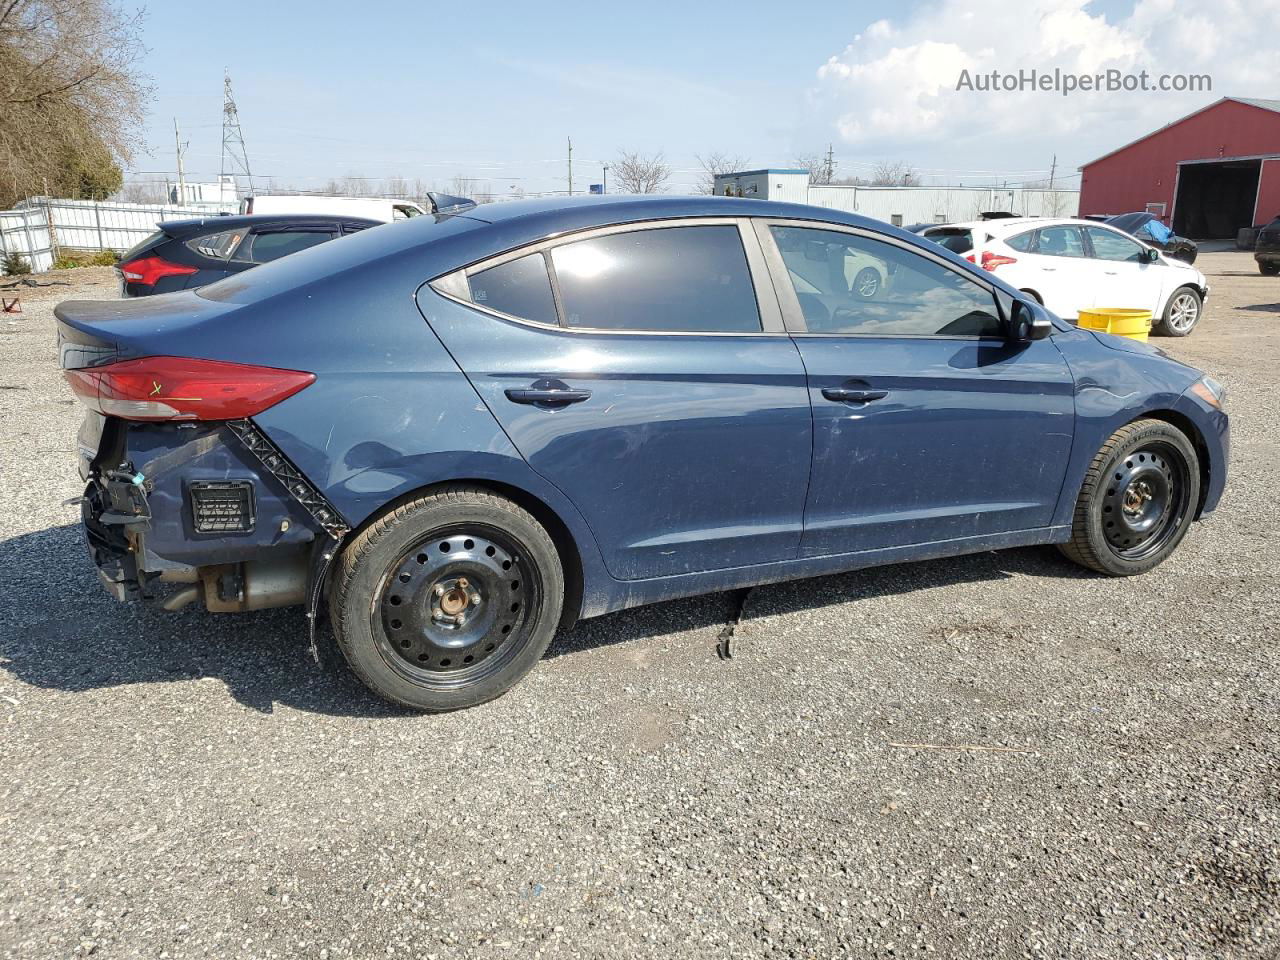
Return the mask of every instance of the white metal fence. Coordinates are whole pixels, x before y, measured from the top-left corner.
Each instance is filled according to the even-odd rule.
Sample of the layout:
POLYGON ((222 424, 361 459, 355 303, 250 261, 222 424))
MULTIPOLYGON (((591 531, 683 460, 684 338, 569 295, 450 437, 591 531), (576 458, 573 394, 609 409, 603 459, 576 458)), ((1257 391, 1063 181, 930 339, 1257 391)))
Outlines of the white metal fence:
POLYGON ((158 221, 218 215, 222 211, 235 212, 235 205, 206 204, 183 206, 164 204, 139 204, 109 201, 104 202, 42 198, 32 198, 16 209, 0 212, 0 252, 16 253, 26 258, 35 272, 50 269, 58 253, 64 250, 85 251, 113 250, 121 254, 154 232, 158 221))

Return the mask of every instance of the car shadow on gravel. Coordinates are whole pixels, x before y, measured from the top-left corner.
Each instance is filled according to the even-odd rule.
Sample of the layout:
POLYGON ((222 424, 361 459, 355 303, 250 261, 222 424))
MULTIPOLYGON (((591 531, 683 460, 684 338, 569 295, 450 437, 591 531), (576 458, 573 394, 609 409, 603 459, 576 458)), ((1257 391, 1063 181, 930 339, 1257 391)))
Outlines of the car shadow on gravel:
POLYGON ((1271 304, 1256 304, 1237 307, 1236 309, 1246 311, 1280 314, 1280 303, 1273 303, 1271 304))
POLYGON ((725 625, 741 616, 741 623, 762 616, 786 616, 819 607, 960 584, 1003 581, 1020 574, 1043 578, 1090 579, 1098 575, 1070 563, 1051 547, 1029 547, 971 554, 950 558, 869 568, 846 573, 787 581, 755 587, 750 592, 738 590, 681 599, 632 609, 580 622, 573 630, 560 634, 553 642, 546 656, 555 657, 603 646, 630 642, 681 631, 725 625))
MULTIPOLYGON (((317 666, 308 652, 305 622, 298 607, 233 615, 211 615, 195 604, 182 611, 169 613, 152 603, 118 604, 104 592, 88 559, 78 523, 14 537, 0 543, 10 575, 8 601, 0 612, 0 666, 29 686, 75 693, 138 684, 174 683, 215 677, 240 704, 267 714, 278 704, 318 714, 364 717, 395 717, 409 713, 374 696, 346 670, 327 627, 321 631, 322 666, 317 666)), ((744 619, 762 615, 784 615, 821 606, 960 583, 1004 580, 1015 574, 1075 578, 1091 576, 1044 548, 1027 548, 865 570, 758 587, 748 596, 744 619)), ((584 621, 556 638, 546 656, 554 658, 594 648, 723 624, 736 615, 744 591, 731 591, 646 606, 584 621)))

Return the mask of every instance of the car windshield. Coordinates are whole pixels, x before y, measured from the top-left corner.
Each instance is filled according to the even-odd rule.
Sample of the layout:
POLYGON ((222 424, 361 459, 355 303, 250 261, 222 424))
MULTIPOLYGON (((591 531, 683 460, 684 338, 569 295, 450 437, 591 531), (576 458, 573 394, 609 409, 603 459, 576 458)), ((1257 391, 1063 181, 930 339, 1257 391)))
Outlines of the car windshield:
POLYGON ((1104 222, 1128 233, 1135 234, 1143 227, 1153 219, 1153 215, 1148 213, 1130 213, 1109 218, 1104 222))
POLYGON ((928 231, 923 235, 928 239, 945 247, 955 253, 963 254, 973 250, 973 243, 971 231, 963 228, 946 228, 928 231))
MULTIPOLYGON (((300 287, 339 273, 368 265, 410 247, 421 245, 480 225, 480 221, 449 215, 415 217, 410 224, 387 230, 363 230, 339 242, 319 244, 199 288, 195 292, 205 299, 245 304, 260 302, 285 291, 300 287)), ((406 294, 428 278, 421 275, 406 294)))

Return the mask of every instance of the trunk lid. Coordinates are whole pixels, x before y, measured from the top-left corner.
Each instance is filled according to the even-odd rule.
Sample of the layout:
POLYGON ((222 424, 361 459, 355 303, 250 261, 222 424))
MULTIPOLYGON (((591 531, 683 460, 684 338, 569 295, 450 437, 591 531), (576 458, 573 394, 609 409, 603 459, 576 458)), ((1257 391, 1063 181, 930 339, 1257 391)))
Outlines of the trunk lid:
POLYGON ((235 305, 204 299, 190 290, 157 296, 104 301, 70 300, 57 305, 54 311, 57 323, 60 366, 65 369, 79 369, 138 357, 170 353, 187 354, 176 345, 185 333, 211 319, 235 310, 235 305))

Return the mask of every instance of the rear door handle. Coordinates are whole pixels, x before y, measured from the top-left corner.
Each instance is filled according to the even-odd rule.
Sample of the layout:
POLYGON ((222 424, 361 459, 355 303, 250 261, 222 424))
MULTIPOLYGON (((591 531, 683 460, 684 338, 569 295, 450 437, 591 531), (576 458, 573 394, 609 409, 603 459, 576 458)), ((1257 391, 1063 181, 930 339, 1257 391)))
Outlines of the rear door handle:
POLYGON ((591 395, 590 391, 571 388, 557 381, 549 383, 540 381, 527 388, 509 388, 504 391, 508 399, 516 403, 549 407, 561 407, 587 400, 591 395))
POLYGON ((1045 266, 1041 268, 1043 272, 1055 272, 1058 268, 1045 266))
POLYGON ((878 389, 836 388, 823 388, 822 393, 825 399, 835 402, 862 404, 868 403, 888 396, 888 390, 878 389))

